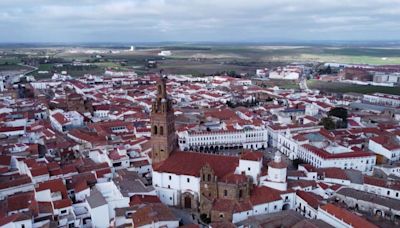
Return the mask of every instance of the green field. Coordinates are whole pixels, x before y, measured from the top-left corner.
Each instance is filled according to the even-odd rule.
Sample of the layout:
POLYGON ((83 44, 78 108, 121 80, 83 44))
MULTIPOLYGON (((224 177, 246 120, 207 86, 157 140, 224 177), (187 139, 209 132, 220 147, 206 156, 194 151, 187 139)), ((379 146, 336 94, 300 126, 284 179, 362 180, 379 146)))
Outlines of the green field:
POLYGON ((28 67, 23 66, 15 64, 0 64, 0 71, 27 71, 31 69, 28 67))
MULTIPOLYGON (((28 48, 0 50, 0 64, 5 62, 13 64, 20 63, 26 58, 44 58, 48 56, 53 59, 52 64, 41 63, 39 67, 40 71, 53 71, 47 75, 40 75, 44 78, 51 76, 54 71, 59 71, 53 67, 53 63, 70 63, 77 61, 91 63, 96 66, 89 69, 65 69, 73 76, 80 76, 86 73, 99 74, 106 68, 112 68, 120 70, 135 69, 138 73, 159 72, 162 68, 165 73, 176 74, 192 74, 198 76, 234 72, 238 74, 254 75, 257 68, 272 68, 296 62, 336 62, 346 64, 400 65, 400 46, 383 46, 378 47, 372 46, 296 45, 277 46, 269 45, 219 44, 173 44, 175 45, 145 46, 137 46, 135 51, 128 51, 122 47, 93 47, 87 48, 83 46, 46 48, 28 48), (149 69, 145 66, 148 60, 155 60, 159 63, 157 68, 149 69), (166 57, 157 56, 161 50, 170 50, 173 55, 166 57)), ((290 85, 289 88, 295 88, 295 85, 290 85)))
POLYGON ((356 85, 347 83, 335 82, 327 82, 316 80, 308 80, 307 83, 309 89, 316 89, 327 92, 338 93, 346 93, 351 92, 365 94, 369 94, 377 92, 391 94, 400 95, 400 88, 398 87, 385 87, 381 86, 361 85, 356 85))

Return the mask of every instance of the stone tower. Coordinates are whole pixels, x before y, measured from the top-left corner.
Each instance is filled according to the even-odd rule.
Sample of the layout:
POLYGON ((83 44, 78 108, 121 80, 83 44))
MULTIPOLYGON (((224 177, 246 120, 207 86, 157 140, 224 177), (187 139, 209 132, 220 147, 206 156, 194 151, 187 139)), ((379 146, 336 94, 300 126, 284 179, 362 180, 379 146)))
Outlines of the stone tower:
POLYGON ((170 153, 174 151, 177 143, 176 138, 175 129, 174 112, 171 99, 167 96, 166 79, 167 78, 162 76, 157 84, 157 97, 153 101, 152 105, 151 118, 151 134, 152 156, 152 162, 153 164, 161 162, 165 160, 169 157, 170 153))

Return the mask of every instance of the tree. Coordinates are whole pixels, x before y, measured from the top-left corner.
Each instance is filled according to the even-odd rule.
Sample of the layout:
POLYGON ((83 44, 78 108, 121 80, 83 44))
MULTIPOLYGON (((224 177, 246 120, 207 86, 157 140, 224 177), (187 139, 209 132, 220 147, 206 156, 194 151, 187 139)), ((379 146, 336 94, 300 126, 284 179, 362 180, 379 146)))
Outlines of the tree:
POLYGON ((327 75, 328 74, 331 74, 332 72, 332 70, 329 64, 325 71, 327 75))
POLYGON ((294 168, 297 169, 299 165, 306 163, 302 160, 303 159, 297 158, 293 160, 292 163, 294 168))
POLYGON ((336 127, 336 125, 332 118, 328 117, 323 117, 325 118, 322 118, 320 123, 318 124, 325 126, 323 127, 327 130, 334 130, 336 127))
POLYGON ((332 109, 328 112, 329 117, 330 116, 334 116, 342 119, 343 120, 347 119, 348 115, 347 109, 340 107, 336 107, 332 109))
POLYGON ((338 127, 343 128, 347 128, 347 123, 348 113, 347 109, 341 107, 337 107, 332 109, 328 112, 328 116, 334 116, 341 119, 343 120, 338 124, 338 127))

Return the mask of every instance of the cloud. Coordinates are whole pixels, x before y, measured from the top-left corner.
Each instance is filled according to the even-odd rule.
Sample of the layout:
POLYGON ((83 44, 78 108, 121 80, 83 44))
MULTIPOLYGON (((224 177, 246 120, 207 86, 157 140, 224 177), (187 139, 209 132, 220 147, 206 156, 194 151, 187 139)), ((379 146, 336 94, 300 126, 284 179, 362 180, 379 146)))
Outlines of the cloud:
POLYGON ((212 1, 196 0, 75 0, 64 1, 44 0, 1 0, 0 5, 0 42, 108 42, 181 41, 256 41, 313 40, 359 40, 400 39, 400 0, 365 0, 361 1, 349 0, 278 0, 274 1, 256 0, 216 0, 212 1))

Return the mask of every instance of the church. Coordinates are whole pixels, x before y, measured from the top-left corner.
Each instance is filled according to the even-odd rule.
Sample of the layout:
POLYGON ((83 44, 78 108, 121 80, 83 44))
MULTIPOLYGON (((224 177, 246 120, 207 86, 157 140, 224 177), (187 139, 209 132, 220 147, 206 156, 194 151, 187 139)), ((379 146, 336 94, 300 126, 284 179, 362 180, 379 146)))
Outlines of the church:
POLYGON ((157 95, 152 104, 151 119, 151 157, 153 170, 152 177, 152 182, 161 201, 166 205, 180 207, 199 212, 208 218, 213 222, 220 221, 239 222, 253 215, 264 214, 276 212, 294 207, 295 192, 287 189, 286 184, 286 175, 287 165, 281 160, 279 152, 275 155, 275 159, 268 163, 268 170, 263 165, 263 153, 254 151, 245 151, 239 156, 231 156, 183 151, 179 151, 175 129, 174 112, 171 98, 167 95, 166 77, 161 77, 157 83, 157 95))

